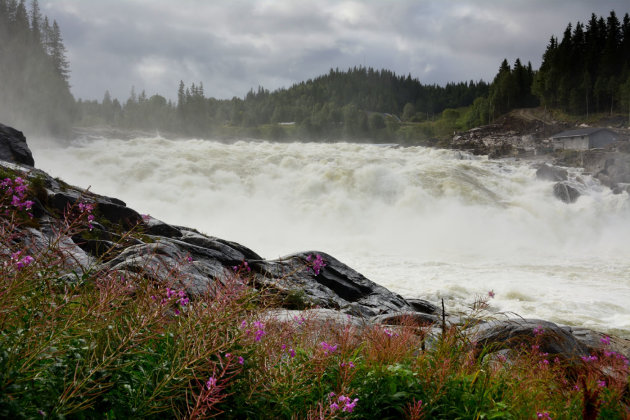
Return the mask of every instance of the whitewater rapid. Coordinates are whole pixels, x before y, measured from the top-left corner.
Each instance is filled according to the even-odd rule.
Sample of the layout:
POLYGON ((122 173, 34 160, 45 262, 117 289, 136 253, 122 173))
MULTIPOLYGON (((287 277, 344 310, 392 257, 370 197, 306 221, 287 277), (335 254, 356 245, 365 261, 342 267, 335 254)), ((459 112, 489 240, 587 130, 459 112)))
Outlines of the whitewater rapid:
POLYGON ((449 310, 461 310, 492 290, 496 296, 489 300, 491 310, 605 331, 630 338, 630 201, 627 193, 615 195, 588 176, 572 169, 571 176, 584 194, 570 206, 552 197, 553 182, 537 180, 531 162, 491 160, 454 151, 427 148, 339 143, 278 143, 243 141, 231 143, 203 140, 176 140, 154 137, 130 139, 80 139, 61 144, 48 140, 29 141, 38 167, 69 183, 124 200, 132 208, 172 224, 194 227, 204 233, 241 243, 270 260, 296 251, 319 250, 334 255, 372 280, 407 297, 420 297, 436 302, 443 297, 449 310))

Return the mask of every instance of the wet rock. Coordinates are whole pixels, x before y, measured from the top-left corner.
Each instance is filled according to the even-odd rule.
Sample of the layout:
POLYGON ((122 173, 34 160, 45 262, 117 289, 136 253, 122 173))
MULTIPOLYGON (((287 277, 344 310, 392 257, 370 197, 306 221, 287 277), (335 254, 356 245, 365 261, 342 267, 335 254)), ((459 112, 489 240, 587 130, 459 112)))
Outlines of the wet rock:
POLYGON ((8 162, 26 165, 30 166, 34 166, 34 160, 30 149, 22 132, 8 126, 0 124, 0 159, 8 162))
POLYGON ((148 234, 153 235, 162 236, 170 238, 178 238, 182 237, 182 232, 178 229, 172 226, 150 216, 145 216, 147 217, 143 217, 144 223, 144 232, 148 234))
POLYGON ((554 181, 566 181, 568 178, 568 173, 565 169, 553 166, 547 164, 543 164, 537 169, 536 173, 536 177, 541 180, 554 181))
POLYGON ((578 190, 573 187, 566 182, 563 181, 555 184, 553 188, 553 193, 555 197, 568 204, 573 203, 578 199, 581 194, 578 190))
POLYGON ((371 322, 374 323, 388 325, 408 325, 425 326, 435 324, 440 322, 440 318, 437 316, 419 312, 398 312, 400 313, 395 313, 379 315, 371 318, 371 322))
POLYGON ((416 298, 407 298, 406 301, 413 307, 415 311, 427 314, 440 314, 441 310, 435 305, 425 300, 416 298))
POLYGON ((563 327, 568 331, 579 341, 586 346, 588 352, 593 353, 605 351, 614 352, 618 353, 624 356, 625 358, 630 359, 630 340, 617 337, 609 337, 608 335, 585 328, 570 327, 563 327))
POLYGON ((588 356, 588 348, 568 331, 551 322, 537 319, 512 319, 508 320, 491 321, 480 324, 466 331, 467 337, 480 348, 490 346, 498 350, 506 348, 515 349, 522 345, 529 349, 534 344, 539 345, 539 352, 548 353, 553 356, 560 355, 570 359, 588 356))
POLYGON ((386 313, 409 311, 414 312, 413 307, 402 297, 371 281, 356 271, 329 255, 322 252, 313 251, 294 254, 278 260, 266 262, 260 269, 258 280, 287 291, 296 290, 302 291, 309 303, 323 307, 338 309, 346 314, 368 317, 386 313), (309 266, 308 256, 320 255, 326 265, 316 274, 309 266))
POLYGON ((630 195, 630 183, 618 183, 618 184, 614 186, 612 190, 614 194, 620 194, 624 192, 629 193, 630 195))

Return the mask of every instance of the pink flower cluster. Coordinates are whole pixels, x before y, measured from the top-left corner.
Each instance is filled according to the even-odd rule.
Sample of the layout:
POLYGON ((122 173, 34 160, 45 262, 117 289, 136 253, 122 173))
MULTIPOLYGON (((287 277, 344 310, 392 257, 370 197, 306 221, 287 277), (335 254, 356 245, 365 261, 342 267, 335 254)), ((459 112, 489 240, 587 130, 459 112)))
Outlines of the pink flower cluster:
POLYGON ((337 411, 341 409, 343 412, 347 412, 352 413, 358 401, 358 397, 353 400, 349 397, 343 395, 339 395, 335 400, 336 395, 333 391, 329 395, 330 401, 331 399, 330 410, 333 412, 337 411))
POLYGON ((326 266, 326 265, 321 256, 321 255, 317 254, 314 258, 313 255, 307 255, 306 259, 311 265, 310 267, 315 274, 319 275, 322 268, 326 266))
MULTIPOLYGON (((160 302, 162 305, 166 305, 174 298, 176 298, 176 302, 182 307, 187 306, 190 302, 189 298, 184 290, 177 290, 166 287, 166 297, 162 298, 160 302)), ((175 314, 179 315, 180 313, 179 309, 175 309, 175 314)), ((150 297, 155 301, 158 299, 154 296, 150 297)))
MULTIPOLYGON (((11 200, 11 206, 15 207, 18 210, 24 210, 29 211, 34 203, 31 201, 26 199, 27 185, 23 178, 18 177, 13 180, 9 178, 6 178, 0 182, 0 187, 2 190, 3 194, 6 198, 11 200)), ((33 214, 28 213, 31 218, 33 214)))
POLYGON ((29 265, 35 261, 33 257, 29 255, 23 256, 25 257, 20 258, 22 251, 18 251, 12 254, 11 255, 11 260, 15 265, 17 270, 20 270, 29 265))
POLYGON ((213 388, 217 385, 217 379, 212 376, 211 376, 206 383, 206 385, 208 389, 209 390, 213 388))
POLYGON ((334 353, 337 349, 338 346, 336 345, 331 345, 326 342, 322 342, 320 343, 324 351, 324 354, 327 355, 334 353))
POLYGON ((94 204, 80 202, 78 205, 79 211, 80 211, 82 215, 87 213, 88 227, 90 231, 93 229, 92 221, 93 222, 95 218, 93 214, 91 214, 94 208, 94 204))
MULTIPOLYGON (((238 356, 237 360, 240 365, 243 365, 244 363, 244 358, 242 356, 238 356)), ((233 355, 230 353, 226 353, 225 356, 226 358, 231 359, 233 355)))
POLYGON ((552 420, 551 416, 550 416, 549 412, 537 412, 537 418, 539 419, 548 420, 552 420))
MULTIPOLYGON (((294 358, 296 355, 296 353, 294 349, 293 348, 289 348, 289 350, 288 350, 290 358, 294 358)), ((287 348, 287 347, 284 343, 281 347, 281 348, 284 352, 287 348)))
MULTIPOLYGON (((261 341, 262 338, 266 333, 264 329, 265 327, 264 323, 261 321, 256 321, 252 324, 256 329, 254 336, 255 341, 257 342, 261 341)), ((241 329, 245 329, 248 325, 247 321, 243 320, 240 325, 241 329)), ((252 330, 248 329, 244 332, 248 335, 252 332, 250 331, 252 330)))
POLYGON ((233 266, 232 268, 234 272, 244 271, 245 272, 251 272, 251 268, 248 264, 247 261, 243 261, 239 266, 233 266))

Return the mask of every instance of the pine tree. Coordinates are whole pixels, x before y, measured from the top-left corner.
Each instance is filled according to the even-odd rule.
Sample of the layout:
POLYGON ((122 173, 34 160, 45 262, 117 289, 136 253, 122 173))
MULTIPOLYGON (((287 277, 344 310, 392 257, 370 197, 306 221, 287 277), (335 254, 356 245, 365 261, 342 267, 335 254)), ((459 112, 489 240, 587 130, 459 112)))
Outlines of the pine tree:
POLYGON ((54 67, 63 80, 68 84, 69 74, 69 64, 66 58, 66 50, 62 40, 60 29, 55 19, 53 23, 51 32, 49 36, 50 48, 50 53, 54 67))

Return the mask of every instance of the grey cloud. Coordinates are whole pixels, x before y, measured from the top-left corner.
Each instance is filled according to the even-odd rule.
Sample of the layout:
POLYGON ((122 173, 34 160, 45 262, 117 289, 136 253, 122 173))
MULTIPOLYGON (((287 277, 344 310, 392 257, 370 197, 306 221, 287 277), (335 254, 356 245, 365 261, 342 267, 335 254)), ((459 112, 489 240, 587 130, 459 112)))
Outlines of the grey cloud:
POLYGON ((502 59, 530 61, 537 67, 550 35, 560 35, 568 22, 587 21, 592 12, 606 16, 613 8, 621 18, 627 9, 626 1, 615 0, 592 2, 585 0, 419 0, 378 1, 292 0, 267 1, 241 0, 234 1, 168 0, 40 0, 44 13, 59 21, 71 61, 73 91, 77 97, 100 99, 106 88, 122 100, 126 99, 131 85, 150 94, 157 92, 174 99, 179 79, 189 83, 202 81, 208 94, 220 98, 241 97, 251 88, 260 85, 272 90, 314 77, 336 67, 341 69, 364 64, 418 77, 422 82, 443 84, 452 81, 492 79, 502 59))

